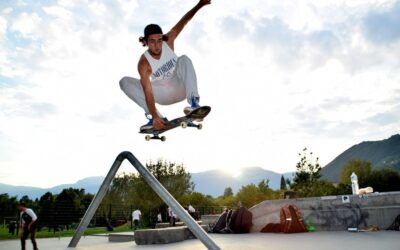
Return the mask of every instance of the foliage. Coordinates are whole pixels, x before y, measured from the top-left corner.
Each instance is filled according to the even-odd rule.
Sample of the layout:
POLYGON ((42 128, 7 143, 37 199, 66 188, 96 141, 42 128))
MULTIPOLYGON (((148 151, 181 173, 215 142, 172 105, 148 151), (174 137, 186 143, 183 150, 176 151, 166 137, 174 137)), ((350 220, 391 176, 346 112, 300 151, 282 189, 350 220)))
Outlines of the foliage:
POLYGON ((350 183, 350 176, 353 172, 357 175, 360 188, 367 187, 372 187, 376 192, 400 191, 400 173, 395 169, 390 167, 374 168, 371 162, 367 161, 359 160, 352 160, 347 163, 342 172, 341 177, 341 183, 350 183))
POLYGON ((236 196, 237 203, 241 203, 245 207, 249 208, 263 201, 267 200, 276 199, 278 195, 277 196, 278 192, 276 192, 269 188, 269 180, 262 180, 258 185, 252 184, 247 185, 241 187, 236 196))
POLYGON ((196 192, 192 192, 182 196, 179 200, 180 203, 185 207, 187 207, 189 204, 193 206, 194 207, 201 207, 216 206, 216 204, 214 199, 212 196, 201 194, 203 193, 196 192))
POLYGON ((380 192, 399 191, 400 189, 400 175, 398 171, 397 172, 394 168, 386 167, 388 168, 377 169, 372 171, 372 172, 367 178, 366 182, 366 186, 370 186, 373 187, 374 191, 380 192))
POLYGON ((351 183, 350 178, 350 177, 353 172, 357 175, 358 179, 359 186, 362 187, 366 186, 368 178, 371 174, 372 170, 372 163, 368 161, 360 160, 355 160, 353 159, 348 162, 343 169, 340 178, 340 182, 346 184, 347 184, 351 183))
POLYGON ((225 188, 224 192, 223 197, 229 197, 233 196, 233 192, 231 187, 226 187, 228 188, 225 188))
POLYGON ((16 209, 18 201, 17 202, 17 197, 11 197, 7 194, 5 193, 1 194, 0 195, 0 220, 3 221, 7 217, 12 217, 17 218, 17 214, 16 209))
MULTIPOLYGON (((166 211, 167 208, 165 203, 161 199, 146 182, 142 176, 137 173, 132 174, 124 174, 115 178, 102 204, 116 204, 120 206, 128 206, 133 205, 132 209, 139 209, 141 210, 145 225, 149 225, 153 222, 154 218, 159 211, 166 211)), ((179 201, 183 201, 187 202, 192 200, 201 203, 208 199, 201 197, 197 194, 191 194, 194 188, 194 184, 191 180, 191 175, 186 170, 184 166, 175 163, 159 160, 154 163, 150 161, 145 166, 165 188, 179 201)), ((129 219, 130 212, 124 218, 129 219)), ((129 207, 126 207, 125 211, 129 211, 129 207)))
POLYGON ((92 195, 86 195, 84 189, 79 189, 69 188, 68 189, 64 189, 61 193, 57 195, 54 201, 54 218, 51 220, 57 225, 69 225, 73 223, 78 223, 80 219, 85 212, 89 204, 84 204, 88 201, 90 202, 92 195))
POLYGON ((280 189, 282 190, 286 190, 286 181, 283 175, 281 176, 280 185, 280 189))
POLYGON ((294 177, 293 182, 291 186, 296 192, 299 197, 304 197, 317 196, 323 193, 328 193, 331 187, 328 183, 320 181, 321 175, 321 167, 319 163, 319 158, 317 157, 314 159, 312 152, 308 153, 308 149, 304 148, 301 154, 299 152, 300 160, 296 165, 296 173, 294 177), (321 190, 321 188, 327 188, 328 190, 321 190))
POLYGON ((296 173, 293 181, 295 186, 296 185, 307 185, 312 184, 319 180, 321 176, 321 167, 319 163, 319 158, 314 159, 313 154, 313 152, 308 153, 308 149, 304 148, 302 153, 299 153, 300 159, 300 160, 296 165, 296 173))
POLYGON ((40 208, 38 212, 38 216, 40 219, 42 225, 44 225, 49 226, 54 224, 54 208, 55 198, 51 192, 46 192, 39 200, 39 204, 38 204, 40 208))

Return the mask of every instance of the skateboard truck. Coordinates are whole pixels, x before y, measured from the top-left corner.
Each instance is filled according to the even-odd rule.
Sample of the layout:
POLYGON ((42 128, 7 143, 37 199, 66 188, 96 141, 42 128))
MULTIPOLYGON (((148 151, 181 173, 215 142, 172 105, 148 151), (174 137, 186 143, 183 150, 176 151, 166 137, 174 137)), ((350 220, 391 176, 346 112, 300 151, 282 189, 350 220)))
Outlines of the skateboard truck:
POLYGON ((180 124, 182 128, 191 127, 195 127, 200 130, 201 128, 202 130, 203 126, 202 124, 196 124, 192 122, 186 123, 188 122, 183 122, 180 124))
POLYGON ((151 136, 150 135, 146 135, 145 138, 146 141, 149 141, 153 139, 164 141, 166 141, 166 137, 165 136, 161 136, 161 138, 159 135, 155 135, 151 136))

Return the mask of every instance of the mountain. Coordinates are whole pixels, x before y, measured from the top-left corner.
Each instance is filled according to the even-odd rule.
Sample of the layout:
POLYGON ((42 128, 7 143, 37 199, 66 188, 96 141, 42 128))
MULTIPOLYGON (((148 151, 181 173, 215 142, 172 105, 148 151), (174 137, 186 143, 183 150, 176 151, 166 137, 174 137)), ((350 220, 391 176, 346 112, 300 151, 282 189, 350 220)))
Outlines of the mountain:
MULTIPOLYGON (((218 196, 223 195, 225 188, 231 187, 235 194, 242 186, 247 185, 251 183, 258 184, 261 180, 265 179, 269 179, 269 186, 273 189, 280 189, 280 182, 282 174, 267 170, 260 167, 248 167, 240 170, 241 174, 235 177, 233 176, 218 170, 213 170, 197 173, 192 173, 192 180, 195 184, 195 191, 205 194, 214 196, 214 197, 218 196)), ((285 179, 292 179, 294 173, 283 173, 285 179)))
POLYGON ((0 184, 0 193, 7 193, 11 196, 17 196, 20 198, 25 195, 32 199, 40 198, 44 194, 47 192, 52 192, 50 193, 56 194, 60 193, 63 189, 70 188, 85 189, 86 193, 91 193, 93 194, 97 192, 104 178, 103 176, 97 176, 85 178, 73 184, 64 184, 52 187, 53 188, 41 188, 25 186, 16 186, 4 184, 0 184))
POLYGON ((378 141, 366 141, 353 146, 348 149, 342 153, 338 156, 332 161, 323 168, 321 172, 324 179, 334 182, 338 182, 343 168, 349 161, 354 159, 361 160, 370 161, 374 168, 380 168, 388 166, 393 167, 400 171, 400 135, 396 134, 387 139, 382 140, 378 141))
MULTIPOLYGON (((226 187, 232 187, 233 192, 237 192, 242 185, 246 185, 252 183, 258 184, 263 179, 269 179, 270 188, 277 189, 280 187, 281 174, 266 170, 259 167, 255 167, 251 168, 246 168, 241 170, 242 174, 236 178, 232 176, 217 170, 214 170, 197 173, 192 173, 192 180, 195 184, 195 191, 214 196, 222 195, 226 187)), ((95 177, 90 177, 80 180, 73 184, 64 184, 49 188, 40 188, 24 186, 15 186, 3 184, 0 184, 0 193, 7 193, 11 196, 18 196, 20 199, 23 195, 27 195, 32 199, 40 198, 44 193, 49 192, 56 194, 60 193, 64 188, 70 188, 85 189, 86 192, 93 194, 97 192, 104 178, 103 176, 99 176, 95 177)), ((283 177, 292 179, 293 173, 286 173, 283 177)))

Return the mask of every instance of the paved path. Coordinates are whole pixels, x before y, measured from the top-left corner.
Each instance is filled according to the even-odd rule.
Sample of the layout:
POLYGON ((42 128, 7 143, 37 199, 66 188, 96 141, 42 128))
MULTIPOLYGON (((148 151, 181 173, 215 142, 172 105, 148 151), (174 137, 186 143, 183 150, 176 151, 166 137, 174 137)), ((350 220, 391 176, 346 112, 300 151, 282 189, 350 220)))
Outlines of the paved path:
MULTIPOLYGON (((381 231, 379 232, 349 233, 350 232, 321 232, 297 234, 263 234, 259 233, 236 235, 221 235, 211 234, 211 236, 222 249, 231 250, 237 250, 242 249, 246 250, 271 249, 277 250, 284 249, 307 250, 314 249, 335 250, 340 249, 347 250, 374 250, 378 249, 387 250, 400 250, 400 232, 392 231, 381 231)), ((190 250, 205 249, 199 240, 188 240, 183 242, 163 245, 157 245, 137 246, 134 242, 114 243, 109 243, 107 237, 101 236, 88 236, 81 239, 76 250, 125 250, 156 249, 190 250)), ((40 250, 73 250, 73 248, 66 248, 71 238, 52 238, 50 239, 38 239, 38 245, 40 250)), ((20 249, 20 243, 16 240, 11 241, 0 241, 0 250, 7 250, 20 249)), ((31 249, 31 243, 27 240, 27 249, 31 249)))

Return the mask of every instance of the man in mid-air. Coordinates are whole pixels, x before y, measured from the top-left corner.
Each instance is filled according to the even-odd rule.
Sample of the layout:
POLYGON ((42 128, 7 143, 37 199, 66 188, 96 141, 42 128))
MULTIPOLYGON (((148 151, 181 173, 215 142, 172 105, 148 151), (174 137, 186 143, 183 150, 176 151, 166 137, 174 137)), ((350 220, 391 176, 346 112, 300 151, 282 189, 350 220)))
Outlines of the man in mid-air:
POLYGON ((187 114, 199 107, 199 101, 200 97, 198 91, 196 74, 191 60, 185 55, 178 57, 174 52, 174 42, 185 26, 202 7, 211 3, 211 0, 200 0, 190 11, 186 13, 168 33, 163 34, 161 27, 156 24, 150 24, 145 27, 144 32, 144 36, 139 38, 139 41, 148 48, 140 58, 138 64, 138 71, 141 79, 137 79, 130 77, 123 77, 120 81, 120 86, 123 92, 137 104, 144 109, 146 116, 149 120, 147 124, 141 126, 141 130, 153 128, 158 129, 164 128, 167 120, 157 109, 155 103, 163 105, 170 105, 187 99, 190 106, 184 109, 184 113, 187 114))

